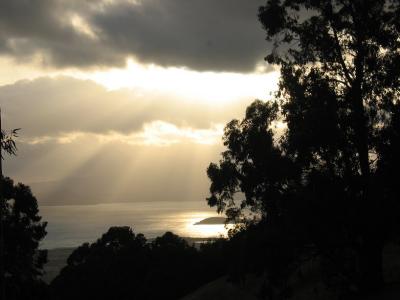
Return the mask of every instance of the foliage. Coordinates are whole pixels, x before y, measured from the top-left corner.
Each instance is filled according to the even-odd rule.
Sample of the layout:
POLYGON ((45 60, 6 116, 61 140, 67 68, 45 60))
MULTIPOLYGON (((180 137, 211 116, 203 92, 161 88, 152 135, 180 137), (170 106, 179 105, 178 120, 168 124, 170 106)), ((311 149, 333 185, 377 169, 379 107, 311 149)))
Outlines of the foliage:
POLYGON ((155 239, 151 242, 147 241, 142 234, 135 234, 130 227, 111 227, 102 237, 92 244, 85 243, 74 251, 68 259, 68 264, 54 280, 51 284, 52 296, 56 299, 86 299, 90 298, 105 299, 178 299, 205 283, 214 279, 221 274, 214 270, 214 266, 207 261, 207 256, 200 253, 183 239, 168 231, 162 236, 155 239))
POLYGON ((208 167, 207 173, 212 182, 210 189, 211 195, 208 199, 209 206, 216 206, 219 212, 227 209, 227 215, 232 219, 237 219, 242 209, 251 208, 253 212, 276 214, 278 201, 283 194, 286 184, 291 179, 293 166, 289 160, 285 158, 280 147, 275 144, 272 128, 272 122, 276 119, 278 108, 277 103, 264 103, 260 101, 256 101, 247 108, 245 117, 242 121, 236 120, 229 122, 225 129, 224 136, 224 144, 228 149, 222 153, 222 159, 218 165, 213 163, 208 167), (237 208, 234 197, 237 192, 243 193, 245 197, 237 208), (266 201, 269 197, 272 201, 266 201))
POLYGON ((9 178, 3 178, 2 185, 5 201, 3 211, 4 241, 6 285, 6 293, 7 299, 33 299, 42 298, 45 288, 43 282, 39 279, 43 273, 43 266, 47 259, 47 252, 44 250, 38 250, 39 244, 46 234, 46 222, 42 222, 39 214, 37 202, 29 187, 20 183, 16 184, 9 178))
MULTIPOLYGON (((16 144, 15 142, 15 138, 18 137, 18 131, 21 129, 17 128, 19 129, 14 129, 9 133, 3 130, 0 131, 0 148, 10 155, 15 155, 17 150, 16 144)), ((1 155, 1 159, 3 159, 2 153, 1 155)))
MULTIPOLYGON (((256 212, 261 216, 264 235, 271 236, 270 243, 290 246, 297 261, 301 261, 306 254, 302 249, 318 254, 328 261, 326 274, 330 273, 333 265, 342 280, 336 290, 346 294, 352 289, 359 292, 367 292, 382 287, 382 249, 385 242, 398 235, 400 208, 397 200, 399 195, 394 174, 399 166, 399 151, 400 41, 400 1, 340 0, 313 1, 307 0, 269 0, 259 11, 259 18, 274 49, 266 58, 267 62, 281 66, 281 77, 275 102, 255 101, 247 110, 243 120, 234 120, 227 124, 224 134, 224 144, 227 148, 218 164, 210 164, 207 173, 211 181, 209 204, 220 212, 226 210, 229 217, 248 216, 246 208, 256 212), (280 132, 273 126, 279 123, 286 124, 286 130, 280 132), (244 200, 236 201, 243 196, 244 200)), ((327 284, 333 281, 327 276, 327 284)), ((269 272, 274 268, 266 266, 269 272)))

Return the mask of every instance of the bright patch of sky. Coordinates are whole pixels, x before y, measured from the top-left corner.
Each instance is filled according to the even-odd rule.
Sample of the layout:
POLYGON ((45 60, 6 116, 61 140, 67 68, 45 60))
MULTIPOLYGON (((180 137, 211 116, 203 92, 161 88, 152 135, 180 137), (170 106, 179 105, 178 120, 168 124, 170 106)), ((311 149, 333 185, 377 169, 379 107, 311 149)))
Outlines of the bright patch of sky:
MULTIPOLYGON (((216 104, 221 103, 226 103, 240 98, 247 97, 254 99, 267 99, 271 98, 271 92, 276 90, 279 76, 279 72, 275 71, 267 73, 263 72, 263 68, 259 68, 259 72, 244 74, 239 73, 217 72, 202 72, 181 68, 172 67, 168 68, 158 66, 153 64, 147 65, 140 64, 131 59, 128 59, 126 68, 116 68, 99 70, 85 71, 73 69, 57 70, 44 68, 40 69, 34 63, 26 64, 16 64, 11 60, 0 57, 0 86, 13 83, 19 80, 31 80, 43 76, 47 76, 54 77, 62 75, 85 80, 91 80, 102 85, 110 90, 116 90, 125 88, 132 89, 138 88, 143 90, 164 92, 176 94, 177 96, 184 97, 189 101, 210 101, 216 104)), ((39 61, 41 57, 37 56, 35 60, 39 61)))

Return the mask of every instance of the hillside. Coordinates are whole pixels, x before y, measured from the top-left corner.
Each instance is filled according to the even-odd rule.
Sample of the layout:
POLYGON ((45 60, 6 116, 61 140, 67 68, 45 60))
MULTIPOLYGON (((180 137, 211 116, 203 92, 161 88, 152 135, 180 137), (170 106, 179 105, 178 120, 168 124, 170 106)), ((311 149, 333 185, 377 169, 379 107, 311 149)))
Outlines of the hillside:
MULTIPOLYGON (((260 281, 254 278, 247 281, 242 287, 236 286, 229 282, 226 277, 222 277, 203 286, 191 294, 181 299, 182 300, 243 300, 250 300, 257 299, 257 292, 259 289, 260 281)), ((319 272, 319 264, 317 259, 303 265, 301 269, 301 277, 296 275, 291 279, 292 283, 293 293, 290 299, 295 300, 337 300, 330 292, 325 289, 319 272)), ((396 245, 389 245, 385 247, 383 256, 384 274, 386 284, 383 291, 378 294, 369 296, 362 300, 395 300, 400 299, 400 246, 396 245)))

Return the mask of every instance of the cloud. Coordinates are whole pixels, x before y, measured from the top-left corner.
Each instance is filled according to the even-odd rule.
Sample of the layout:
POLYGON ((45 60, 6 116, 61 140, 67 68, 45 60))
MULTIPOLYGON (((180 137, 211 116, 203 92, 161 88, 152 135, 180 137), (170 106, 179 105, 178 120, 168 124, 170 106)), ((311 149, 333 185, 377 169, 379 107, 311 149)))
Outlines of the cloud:
POLYGON ((264 39, 264 33, 257 19, 257 8, 265 2, 261 0, 164 0, 108 1, 48 0, 1 0, 0 5, 0 54, 11 56, 20 61, 36 59, 43 65, 60 68, 69 67, 87 68, 104 66, 109 67, 119 67, 124 66, 128 57, 132 57, 142 63, 169 66, 185 67, 197 70, 232 71, 237 72, 251 72, 262 62, 269 46, 264 39))
POLYGON ((31 145, 36 145, 48 143, 65 144, 70 144, 76 142, 84 142, 88 139, 95 139, 99 144, 116 143, 116 142, 128 145, 147 145, 163 147, 175 144, 190 143, 209 145, 212 144, 220 143, 223 133, 224 124, 217 124, 208 129, 196 129, 189 127, 179 127, 173 124, 158 120, 150 123, 145 123, 140 131, 127 134, 116 132, 98 133, 76 132, 61 133, 56 136, 39 136, 24 138, 20 138, 19 142, 25 143, 31 145))
POLYGON ((4 163, 4 174, 31 186, 41 205, 47 204, 52 205, 87 204, 138 201, 180 201, 193 200, 204 201, 207 194, 209 184, 205 171, 210 161, 216 161, 223 148, 221 140, 222 126, 232 118, 241 116, 252 99, 237 100, 219 105, 213 102, 187 99, 171 94, 155 91, 138 89, 109 91, 102 86, 93 82, 64 77, 42 78, 31 81, 21 81, 11 85, 0 87, 0 103, 3 113, 3 128, 22 128, 17 144, 18 148, 17 157, 7 157, 4 163))
POLYGON ((51 143, 33 144, 18 143, 19 149, 17 157, 7 157, 4 163, 4 174, 31 186, 33 192, 37 197, 41 205, 67 205, 74 204, 83 205, 101 203, 152 201, 203 201, 206 206, 205 199, 208 193, 209 183, 206 174, 206 169, 209 163, 218 159, 218 155, 222 150, 222 144, 208 145, 191 143, 181 144, 173 144, 167 147, 155 147, 151 145, 129 145, 120 141, 104 143, 91 136, 86 136, 84 141, 80 139, 74 140, 66 144, 51 143))
POLYGON ((21 128, 21 138, 32 143, 42 143, 56 140, 65 141, 72 137, 78 138, 78 133, 93 134, 100 136, 116 137, 135 140, 150 140, 149 136, 154 135, 154 139, 166 140, 167 138, 182 140, 211 137, 217 124, 224 124, 233 118, 241 116, 246 106, 253 100, 252 98, 234 99, 221 105, 217 103, 198 99, 194 100, 161 91, 146 90, 140 89, 108 91, 102 86, 91 81, 75 79, 67 77, 41 78, 31 81, 21 81, 14 84, 0 87, 0 102, 3 112, 3 121, 7 128, 21 128))

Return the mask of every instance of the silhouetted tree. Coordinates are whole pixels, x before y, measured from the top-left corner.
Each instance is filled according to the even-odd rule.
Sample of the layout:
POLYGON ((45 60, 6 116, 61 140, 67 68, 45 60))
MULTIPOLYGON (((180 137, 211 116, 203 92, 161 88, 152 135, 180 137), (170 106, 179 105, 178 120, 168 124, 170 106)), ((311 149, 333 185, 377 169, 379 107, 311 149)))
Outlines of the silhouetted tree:
POLYGON ((285 188, 285 184, 294 174, 291 161, 283 155, 282 149, 274 141, 274 135, 271 124, 276 120, 279 107, 276 103, 265 103, 261 101, 256 101, 247 108, 245 117, 242 121, 236 120, 229 122, 225 128, 224 137, 224 144, 228 149, 222 153, 222 159, 219 165, 212 163, 206 172, 212 183, 210 188, 211 196, 207 199, 210 206, 217 206, 218 211, 226 210, 228 217, 233 220, 239 220, 243 217, 242 213, 245 208, 249 208, 253 211, 264 216, 267 212, 274 217, 278 214, 277 208, 279 197, 284 195, 280 192, 285 188), (245 196, 238 207, 234 197, 239 191, 245 196), (272 201, 265 201, 268 197, 272 201))
POLYGON ((234 120, 225 127, 224 142, 228 149, 223 154, 219 165, 211 164, 207 172, 211 180, 209 204, 218 206, 218 210, 228 209, 228 215, 238 216, 248 207, 267 219, 265 224, 288 237, 282 244, 292 241, 297 245, 312 243, 320 253, 334 265, 345 286, 354 286, 363 293, 382 287, 382 251, 385 241, 398 234, 399 194, 394 173, 398 170, 399 130, 400 62, 400 1, 344 0, 311 1, 305 0, 272 0, 259 9, 259 18, 274 49, 266 58, 267 62, 281 66, 281 78, 275 104, 255 102, 247 109, 246 116, 242 121, 234 120), (288 128, 281 134, 273 128, 277 122, 284 122, 288 128), (237 192, 244 193, 244 200, 238 203, 234 200, 241 196, 237 192))
POLYGON ((17 148, 14 139, 17 135, 19 129, 15 129, 8 133, 2 129, 1 112, 0 108, 0 297, 5 299, 5 265, 4 234, 3 217, 5 213, 4 211, 5 207, 4 202, 4 193, 2 185, 3 173, 3 151, 7 154, 11 155, 15 155, 17 148))
POLYGON ((300 176, 300 170, 292 160, 285 155, 283 148, 277 141, 275 126, 279 110, 279 104, 272 102, 255 101, 247 108, 245 116, 242 120, 232 120, 225 128, 223 140, 227 150, 222 153, 222 158, 219 164, 211 163, 207 170, 207 174, 211 181, 210 191, 211 195, 208 199, 209 206, 216 206, 219 212, 225 211, 229 219, 239 221, 241 228, 233 234, 229 242, 229 249, 226 254, 231 262, 236 261, 235 256, 239 258, 237 262, 228 267, 232 281, 241 282, 245 279, 245 273, 255 273, 263 276, 265 281, 276 289, 273 294, 278 296, 284 292, 286 287, 285 280, 292 267, 298 241, 304 239, 299 227, 300 223, 295 221, 297 216, 292 219, 288 218, 288 206, 292 201, 295 187, 300 176))
MULTIPOLYGON (((363 290, 379 288, 382 282, 382 249, 385 239, 389 235, 393 205, 386 205, 393 200, 384 195, 378 176, 380 165, 386 163, 393 164, 392 159, 380 151, 386 130, 395 134, 395 116, 398 109, 400 68, 400 44, 399 1, 333 1, 270 1, 260 11, 259 17, 267 33, 267 39, 274 39, 277 48, 267 58, 270 62, 280 64, 282 72, 279 95, 282 105, 282 112, 288 127, 284 142, 286 151, 293 161, 301 165, 304 178, 308 180, 306 193, 318 201, 325 201, 324 208, 329 209, 327 226, 337 237, 335 243, 351 245, 358 259, 357 284, 363 290), (278 47, 289 44, 289 50, 281 54, 278 47)), ((386 143, 393 152, 393 140, 386 143)), ((320 204, 316 202, 313 206, 319 208, 320 204)))
POLYGON ((130 227, 111 227, 102 237, 92 244, 86 243, 76 249, 67 260, 68 264, 54 280, 51 284, 52 296, 57 299, 179 299, 203 284, 212 280, 221 274, 214 270, 214 265, 207 261, 207 256, 203 256, 183 239, 171 232, 167 232, 150 243, 148 243, 142 234, 134 234, 130 227))
POLYGON ((144 285, 146 276, 146 271, 148 263, 148 248, 144 236, 140 234, 136 235, 130 227, 112 227, 95 242, 91 244, 86 243, 76 249, 70 256, 67 261, 67 266, 61 270, 60 274, 51 282, 52 295, 56 299, 145 299, 145 289, 144 285))
POLYGON ((200 264, 199 254, 194 247, 189 245, 184 239, 170 232, 166 232, 163 236, 156 238, 151 244, 151 255, 149 271, 149 286, 156 286, 158 289, 149 289, 149 299, 178 299, 192 291, 207 280, 201 280, 201 275, 204 275, 202 271, 205 266, 200 264))
POLYGON ((4 198, 3 218, 4 240, 5 269, 6 279, 6 295, 7 299, 44 299, 45 295, 45 284, 40 280, 43 273, 43 266, 47 259, 47 251, 38 249, 40 241, 46 236, 46 222, 42 222, 39 213, 37 201, 33 195, 29 187, 20 183, 14 185, 13 181, 9 178, 3 178, 2 182, 2 186, 4 198))

